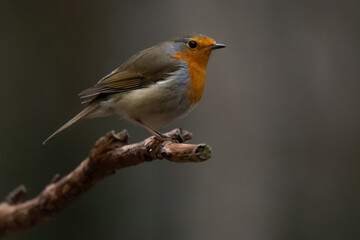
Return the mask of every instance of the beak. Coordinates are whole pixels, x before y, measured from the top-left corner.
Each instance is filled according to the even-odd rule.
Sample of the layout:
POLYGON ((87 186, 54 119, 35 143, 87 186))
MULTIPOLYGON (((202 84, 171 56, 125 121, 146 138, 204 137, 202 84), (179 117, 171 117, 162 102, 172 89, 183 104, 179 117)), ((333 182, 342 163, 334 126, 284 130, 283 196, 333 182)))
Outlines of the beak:
POLYGON ((210 49, 215 50, 216 49, 225 48, 226 46, 227 45, 216 43, 212 45, 211 44, 210 49))

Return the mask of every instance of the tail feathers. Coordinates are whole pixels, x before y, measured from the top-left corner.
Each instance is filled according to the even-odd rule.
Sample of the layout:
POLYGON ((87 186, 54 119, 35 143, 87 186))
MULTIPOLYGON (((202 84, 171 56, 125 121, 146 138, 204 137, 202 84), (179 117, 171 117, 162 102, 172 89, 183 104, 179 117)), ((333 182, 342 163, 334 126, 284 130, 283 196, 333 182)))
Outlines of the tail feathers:
POLYGON ((57 134, 61 132, 79 120, 85 117, 99 108, 99 104, 94 103, 88 106, 83 110, 66 123, 62 126, 45 140, 43 143, 43 145, 44 145, 57 134))

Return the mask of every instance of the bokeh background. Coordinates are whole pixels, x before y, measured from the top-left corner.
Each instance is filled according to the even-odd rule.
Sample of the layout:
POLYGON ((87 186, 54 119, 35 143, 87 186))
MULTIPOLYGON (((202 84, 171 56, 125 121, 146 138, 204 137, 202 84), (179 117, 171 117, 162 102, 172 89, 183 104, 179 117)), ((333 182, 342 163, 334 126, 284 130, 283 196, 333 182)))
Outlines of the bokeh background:
POLYGON ((228 47, 213 53, 208 66, 206 88, 202 101, 188 117, 171 125, 163 131, 178 127, 192 131, 194 135, 193 143, 205 142, 213 147, 213 155, 209 161, 197 164, 177 164, 165 161, 157 161, 122 170, 101 182, 59 216, 41 225, 6 238, 10 240, 27 239, 292 239, 360 239, 360 1, 301 1, 259 0, 219 1, 20 1, 0 0, 0 198, 23 182, 29 190, 28 198, 36 196, 56 173, 67 174, 85 158, 95 140, 110 130, 128 129, 133 143, 150 135, 147 131, 114 117, 81 121, 44 146, 40 144, 53 131, 82 109, 76 94, 95 83, 134 53, 173 36, 190 32, 205 33, 228 47))

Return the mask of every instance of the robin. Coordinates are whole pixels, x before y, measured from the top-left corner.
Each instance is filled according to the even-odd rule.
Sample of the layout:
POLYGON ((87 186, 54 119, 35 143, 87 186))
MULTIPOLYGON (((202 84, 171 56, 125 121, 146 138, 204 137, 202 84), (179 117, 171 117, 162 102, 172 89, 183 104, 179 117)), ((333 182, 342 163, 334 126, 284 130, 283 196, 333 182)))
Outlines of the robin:
POLYGON ((214 39, 201 34, 189 34, 165 41, 142 51, 134 55, 113 71, 93 86, 79 93, 85 108, 45 140, 43 144, 68 127, 83 118, 103 117, 113 114, 118 114, 130 121, 139 124, 161 140, 167 138, 156 130, 184 116, 192 110, 200 100, 204 89, 206 76, 206 69, 209 58, 213 50, 226 47, 225 45, 216 43, 214 39))

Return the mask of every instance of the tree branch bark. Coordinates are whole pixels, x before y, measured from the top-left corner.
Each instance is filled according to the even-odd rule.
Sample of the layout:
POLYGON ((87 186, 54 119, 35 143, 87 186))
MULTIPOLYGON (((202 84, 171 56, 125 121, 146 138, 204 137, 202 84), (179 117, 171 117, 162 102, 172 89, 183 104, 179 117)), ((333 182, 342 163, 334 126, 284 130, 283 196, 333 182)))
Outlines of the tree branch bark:
POLYGON ((52 181, 39 195, 32 199, 24 202, 20 202, 26 191, 25 187, 22 185, 9 194, 4 202, 0 203, 0 237, 31 227, 50 219, 60 213, 68 206, 102 179, 107 176, 114 174, 116 170, 136 165, 140 163, 164 158, 170 161, 181 163, 188 162, 199 162, 204 161, 210 158, 211 149, 208 145, 202 144, 196 145, 182 143, 192 138, 192 133, 180 129, 176 129, 164 134, 170 138, 165 141, 159 141, 154 137, 150 137, 143 141, 138 143, 128 145, 128 135, 126 130, 116 134, 113 131, 108 133, 97 141, 91 150, 89 156, 74 170, 59 180, 59 176, 54 176, 52 181))

